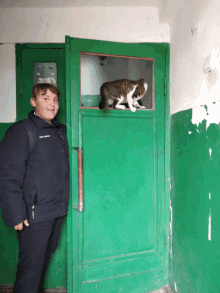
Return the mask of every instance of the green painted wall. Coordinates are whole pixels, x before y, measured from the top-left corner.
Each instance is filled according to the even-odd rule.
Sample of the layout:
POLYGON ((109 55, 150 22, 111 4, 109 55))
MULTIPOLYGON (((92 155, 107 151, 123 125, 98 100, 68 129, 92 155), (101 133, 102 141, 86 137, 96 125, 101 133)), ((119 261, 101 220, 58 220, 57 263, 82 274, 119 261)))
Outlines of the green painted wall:
MULTIPOLYGON (((9 284, 13 284, 15 279, 16 268, 18 259, 18 243, 16 233, 14 229, 6 227, 4 222, 1 217, 1 210, 0 212, 0 285, 9 284)), ((66 250, 66 217, 63 224, 63 225, 59 242, 57 249, 52 258, 45 283, 45 288, 67 288, 66 267, 66 259, 67 255, 66 250)), ((5 132, 12 123, 0 123, 0 141, 4 136, 5 132)))
POLYGON ((172 217, 172 253, 170 258, 171 262, 171 285, 174 293, 175 291, 175 282, 178 293, 193 293, 197 292, 202 293, 220 292, 220 280, 219 276, 220 254, 220 151, 220 125, 211 124, 207 130, 205 120, 198 126, 191 124, 192 113, 192 109, 180 112, 171 116, 171 195, 172 217), (209 234, 209 218, 211 214, 211 240, 208 239, 209 234))
MULTIPOLYGON (((1 209, 0 211, 0 264, 0 285, 7 284, 13 284, 14 282, 17 262, 18 258, 17 253, 18 255, 18 244, 15 230, 12 228, 7 228, 4 221, 2 220, 1 213, 1 209)), ((0 140, 2 140, 6 131, 12 124, 13 123, 0 123, 0 140)))

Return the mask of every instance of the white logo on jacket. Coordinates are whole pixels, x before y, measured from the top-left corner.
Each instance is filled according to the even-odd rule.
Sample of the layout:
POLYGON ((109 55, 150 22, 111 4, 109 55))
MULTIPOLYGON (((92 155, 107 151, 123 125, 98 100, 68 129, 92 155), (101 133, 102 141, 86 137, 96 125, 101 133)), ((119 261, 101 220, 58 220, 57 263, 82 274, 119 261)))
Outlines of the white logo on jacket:
POLYGON ((51 136, 49 135, 45 135, 43 136, 39 136, 39 138, 46 138, 51 136))

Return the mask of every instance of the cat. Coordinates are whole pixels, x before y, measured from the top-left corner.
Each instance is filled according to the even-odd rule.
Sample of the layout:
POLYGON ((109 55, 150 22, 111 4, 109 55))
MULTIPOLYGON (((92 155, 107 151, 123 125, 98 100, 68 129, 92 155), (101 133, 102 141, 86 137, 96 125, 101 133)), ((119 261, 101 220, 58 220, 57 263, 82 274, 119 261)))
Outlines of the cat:
POLYGON ((128 103, 129 108, 133 112, 135 112, 137 108, 143 109, 146 107, 139 105, 138 100, 142 99, 148 88, 147 82, 143 79, 141 79, 137 81, 133 81, 126 79, 120 79, 122 80, 117 80, 104 83, 101 87, 100 90, 101 101, 99 105, 99 108, 104 110, 108 108, 109 105, 111 105, 116 109, 126 109, 125 105, 120 105, 123 103, 128 103))

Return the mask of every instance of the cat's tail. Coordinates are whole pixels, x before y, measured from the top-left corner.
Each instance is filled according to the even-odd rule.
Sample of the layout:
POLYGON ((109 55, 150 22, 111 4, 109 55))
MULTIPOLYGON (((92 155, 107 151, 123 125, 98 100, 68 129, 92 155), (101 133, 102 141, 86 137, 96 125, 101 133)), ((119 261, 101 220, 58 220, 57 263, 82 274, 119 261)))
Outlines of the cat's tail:
POLYGON ((101 101, 100 99, 99 109, 100 109, 104 110, 108 108, 108 99, 105 93, 105 90, 103 84, 100 89, 100 93, 101 101))

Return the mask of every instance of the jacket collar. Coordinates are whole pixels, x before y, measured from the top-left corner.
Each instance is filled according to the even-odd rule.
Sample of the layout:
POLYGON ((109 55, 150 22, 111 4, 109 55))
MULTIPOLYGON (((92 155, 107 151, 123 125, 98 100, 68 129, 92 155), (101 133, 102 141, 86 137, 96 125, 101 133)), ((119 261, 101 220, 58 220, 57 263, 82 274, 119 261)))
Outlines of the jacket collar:
POLYGON ((51 122, 51 124, 48 123, 38 116, 34 114, 34 111, 30 111, 32 112, 29 112, 28 117, 40 128, 50 128, 59 127, 61 124, 58 122, 57 121, 55 117, 51 122))

